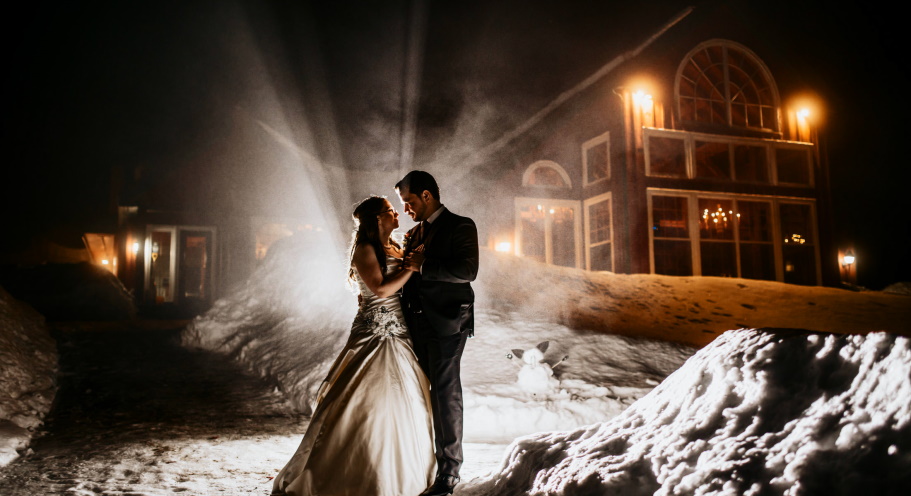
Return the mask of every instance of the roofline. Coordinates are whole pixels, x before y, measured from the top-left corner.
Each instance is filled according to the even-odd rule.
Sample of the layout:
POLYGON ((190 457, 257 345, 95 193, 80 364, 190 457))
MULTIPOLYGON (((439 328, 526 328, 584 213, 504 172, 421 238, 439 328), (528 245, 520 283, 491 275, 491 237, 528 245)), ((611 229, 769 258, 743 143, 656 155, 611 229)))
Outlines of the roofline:
POLYGON ((633 49, 625 52, 616 57, 572 88, 562 93, 531 117, 496 140, 477 151, 459 159, 458 162, 471 165, 464 169, 463 177, 483 159, 496 152, 515 139, 536 125, 547 116, 576 95, 591 86, 628 60, 637 56, 646 48, 694 11, 694 7, 690 6, 679 13, 643 42, 633 49))

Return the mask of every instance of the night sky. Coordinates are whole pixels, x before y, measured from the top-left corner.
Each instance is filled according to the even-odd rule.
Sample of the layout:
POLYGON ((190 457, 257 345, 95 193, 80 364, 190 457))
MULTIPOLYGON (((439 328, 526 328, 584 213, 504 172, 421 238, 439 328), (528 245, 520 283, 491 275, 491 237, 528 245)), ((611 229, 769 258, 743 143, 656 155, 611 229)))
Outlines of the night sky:
MULTIPOLYGON (((278 96, 277 108, 288 113, 308 108, 308 129, 296 131, 324 144, 321 159, 352 170, 386 170, 394 177, 400 169, 407 35, 411 12, 409 2, 48 2, 25 5, 2 20, 6 63, 2 128, 5 159, 3 186, 7 248, 21 246, 36 235, 67 241, 80 232, 111 229, 111 169, 152 171, 157 174, 239 152, 230 122, 238 113, 260 116, 267 85, 278 96)), ((712 9, 718 2, 471 1, 427 3, 420 25, 424 33, 412 164, 416 166, 484 146, 599 68, 616 54, 616 46, 639 41, 688 5, 712 9), (461 115, 480 115, 473 135, 456 132, 455 125, 461 115)), ((856 244, 860 284, 875 290, 898 280, 911 280, 911 226, 902 175, 904 143, 896 125, 906 103, 892 95, 903 90, 904 28, 898 16, 870 4, 835 10, 834 3, 764 2, 732 1, 727 8, 765 30, 785 50, 796 46, 794 64, 825 103, 826 123, 821 133, 829 156, 836 213, 834 224, 837 240, 856 244)))

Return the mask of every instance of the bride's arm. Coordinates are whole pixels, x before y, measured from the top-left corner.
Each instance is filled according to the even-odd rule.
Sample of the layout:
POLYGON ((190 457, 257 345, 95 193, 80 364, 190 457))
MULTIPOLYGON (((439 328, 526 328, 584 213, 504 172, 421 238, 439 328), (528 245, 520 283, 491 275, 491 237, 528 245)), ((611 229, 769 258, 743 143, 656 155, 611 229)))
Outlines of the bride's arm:
POLYGON ((406 282, 410 277, 412 272, 408 270, 402 270, 394 274, 390 274, 384 278, 382 272, 379 262, 372 246, 365 244, 361 244, 354 249, 353 260, 355 269, 360 277, 371 291, 377 296, 383 298, 390 296, 403 287, 406 282))

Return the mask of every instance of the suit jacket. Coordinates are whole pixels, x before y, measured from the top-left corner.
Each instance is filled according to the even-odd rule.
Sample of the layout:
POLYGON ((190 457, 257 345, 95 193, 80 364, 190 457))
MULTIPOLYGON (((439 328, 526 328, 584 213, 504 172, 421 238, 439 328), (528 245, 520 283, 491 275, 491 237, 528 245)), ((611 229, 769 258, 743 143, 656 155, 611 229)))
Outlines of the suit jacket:
MULTIPOLYGON (((479 264, 479 253, 477 229, 475 224, 470 218, 459 216, 446 209, 429 225, 420 242, 424 247, 425 260, 419 273, 413 274, 403 289, 403 297, 406 308, 422 311, 436 334, 440 336, 449 336, 463 331, 473 335, 474 316, 473 312, 474 294, 470 284, 476 278, 479 264)), ((416 248, 419 243, 414 237, 417 227, 409 231, 406 254, 416 248)))

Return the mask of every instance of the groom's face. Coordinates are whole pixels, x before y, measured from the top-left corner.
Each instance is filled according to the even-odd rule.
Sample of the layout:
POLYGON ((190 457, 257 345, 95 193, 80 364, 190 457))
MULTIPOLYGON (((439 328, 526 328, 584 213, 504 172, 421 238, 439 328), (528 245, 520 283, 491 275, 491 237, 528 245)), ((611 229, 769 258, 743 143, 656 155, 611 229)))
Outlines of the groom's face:
MULTIPOLYGON (((400 199, 403 205, 404 210, 414 221, 419 222, 425 220, 429 215, 427 203, 422 196, 417 195, 409 191, 408 187, 404 187, 397 190, 400 199)), ((425 192, 429 197, 429 192, 425 192)))

